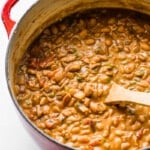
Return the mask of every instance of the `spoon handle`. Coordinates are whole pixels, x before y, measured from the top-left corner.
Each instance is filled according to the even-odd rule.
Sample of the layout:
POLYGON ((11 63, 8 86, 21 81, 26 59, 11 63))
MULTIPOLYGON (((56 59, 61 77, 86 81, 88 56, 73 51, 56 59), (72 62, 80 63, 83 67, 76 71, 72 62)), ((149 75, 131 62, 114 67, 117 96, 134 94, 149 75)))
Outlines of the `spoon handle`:
POLYGON ((145 105, 150 106, 150 93, 141 92, 135 91, 133 91, 126 89, 119 85, 115 83, 113 83, 108 95, 105 102, 108 103, 116 103, 125 102, 129 102, 145 105))

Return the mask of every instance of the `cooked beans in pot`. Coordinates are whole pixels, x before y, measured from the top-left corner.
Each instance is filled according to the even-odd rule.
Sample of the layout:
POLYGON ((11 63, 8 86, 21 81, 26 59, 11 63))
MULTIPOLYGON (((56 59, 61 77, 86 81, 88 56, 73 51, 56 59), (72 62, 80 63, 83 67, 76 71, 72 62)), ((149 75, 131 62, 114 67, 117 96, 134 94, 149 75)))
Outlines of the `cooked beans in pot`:
POLYGON ((150 107, 132 104, 125 106, 107 106, 104 102, 113 81, 123 86, 128 89, 145 92, 150 92, 150 26, 149 17, 131 11, 121 10, 97 9, 78 13, 64 19, 52 25, 43 31, 42 33, 28 49, 23 58, 18 65, 18 69, 16 75, 14 88, 17 100, 24 112, 33 123, 47 134, 60 142, 75 148, 83 150, 137 150, 150 145, 150 107))

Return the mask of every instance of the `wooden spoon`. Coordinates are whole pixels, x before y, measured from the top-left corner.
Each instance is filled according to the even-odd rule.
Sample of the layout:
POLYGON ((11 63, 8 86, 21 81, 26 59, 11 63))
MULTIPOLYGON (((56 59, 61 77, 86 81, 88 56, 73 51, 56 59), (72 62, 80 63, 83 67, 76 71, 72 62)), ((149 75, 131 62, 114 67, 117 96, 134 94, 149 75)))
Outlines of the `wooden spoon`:
POLYGON ((113 104, 128 103, 134 103, 150 106, 150 93, 141 92, 135 91, 133 91, 126 89, 123 87, 113 82, 108 95, 105 102, 107 104, 113 104))

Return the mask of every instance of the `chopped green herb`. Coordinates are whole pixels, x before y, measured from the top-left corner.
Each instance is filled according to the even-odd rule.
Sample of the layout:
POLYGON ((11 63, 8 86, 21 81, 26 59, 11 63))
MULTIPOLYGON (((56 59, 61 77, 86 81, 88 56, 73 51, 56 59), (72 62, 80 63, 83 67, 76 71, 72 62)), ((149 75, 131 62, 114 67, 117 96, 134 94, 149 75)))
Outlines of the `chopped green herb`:
POLYGON ((137 83, 134 79, 133 81, 130 81, 130 85, 135 85, 137 83))
POLYGON ((124 60, 120 63, 124 65, 127 64, 128 64, 128 60, 124 60))
POLYGON ((128 30, 130 34, 136 34, 136 32, 132 27, 128 27, 128 30))
POLYGON ((97 47, 95 50, 96 55, 97 54, 100 54, 102 50, 100 47, 97 47))
POLYGON ((83 78, 79 76, 77 76, 76 79, 78 82, 82 82, 83 78))
POLYGON ((107 79, 107 83, 110 83, 112 79, 113 78, 109 77, 107 79))
POLYGON ((124 48, 120 47, 118 49, 119 52, 123 51, 123 49, 124 48))
POLYGON ((110 63, 106 63, 105 66, 114 67, 114 64, 110 63))

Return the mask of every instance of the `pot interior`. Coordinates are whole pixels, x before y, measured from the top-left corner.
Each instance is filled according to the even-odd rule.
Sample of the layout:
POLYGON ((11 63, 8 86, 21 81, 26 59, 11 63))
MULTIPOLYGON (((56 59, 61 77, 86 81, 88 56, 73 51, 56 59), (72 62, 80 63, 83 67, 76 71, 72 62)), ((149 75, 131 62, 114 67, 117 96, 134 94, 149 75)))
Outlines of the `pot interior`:
MULTIPOLYGON (((6 64, 6 69, 8 81, 9 88, 13 98, 15 101, 15 96, 13 88, 15 75, 16 67, 18 63, 24 55, 25 51, 28 47, 33 41, 43 30, 43 29, 57 21, 60 20, 66 16, 70 16, 69 15, 79 11, 94 8, 120 8, 133 10, 147 14, 150 14, 150 4, 149 0, 142 0, 144 1, 138 0, 134 1, 130 0, 126 1, 127 0, 120 0, 116 1, 108 0, 73 0, 74 1, 66 0, 52 0, 46 1, 48 0, 44 0, 38 2, 34 5, 32 7, 23 17, 19 23, 16 26, 12 35, 8 49, 6 64)), ((15 104, 19 107, 17 103, 15 104)))

